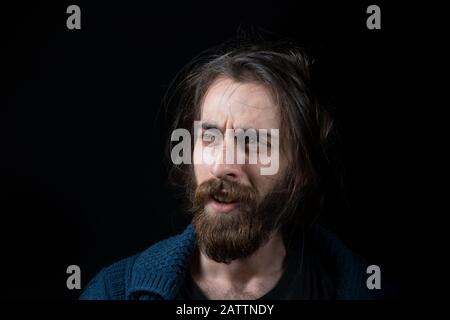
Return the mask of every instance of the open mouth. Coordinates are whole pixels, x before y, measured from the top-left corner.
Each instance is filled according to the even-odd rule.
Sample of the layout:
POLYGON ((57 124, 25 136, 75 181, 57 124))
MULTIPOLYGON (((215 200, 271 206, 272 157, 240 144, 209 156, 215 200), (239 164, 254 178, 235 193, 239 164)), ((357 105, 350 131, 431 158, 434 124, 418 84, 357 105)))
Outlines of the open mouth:
POLYGON ((235 203, 236 201, 225 195, 221 194, 216 194, 218 195, 213 195, 211 198, 215 201, 219 203, 224 203, 226 204, 231 203, 235 203))
POLYGON ((216 212, 221 213, 227 213, 239 207, 239 202, 225 194, 216 194, 211 196, 211 200, 209 203, 210 207, 216 212))

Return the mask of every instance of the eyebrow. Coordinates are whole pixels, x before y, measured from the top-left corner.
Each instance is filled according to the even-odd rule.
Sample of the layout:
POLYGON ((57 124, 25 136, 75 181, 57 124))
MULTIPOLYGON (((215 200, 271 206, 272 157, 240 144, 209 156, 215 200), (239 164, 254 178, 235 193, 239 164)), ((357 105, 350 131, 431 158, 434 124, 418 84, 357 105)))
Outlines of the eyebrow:
POLYGON ((222 131, 216 124, 209 122, 202 122, 202 129, 204 130, 213 129, 217 129, 221 131, 222 131))

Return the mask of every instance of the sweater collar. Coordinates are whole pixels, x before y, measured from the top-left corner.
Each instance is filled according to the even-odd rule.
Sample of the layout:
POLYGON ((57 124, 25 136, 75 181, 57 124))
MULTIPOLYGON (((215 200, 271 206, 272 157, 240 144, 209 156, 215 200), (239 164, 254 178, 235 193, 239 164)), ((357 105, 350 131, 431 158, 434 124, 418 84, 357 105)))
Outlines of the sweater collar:
POLYGON ((134 265, 130 270, 131 274, 126 277, 131 280, 128 287, 125 288, 125 292, 128 298, 135 298, 143 294, 155 298, 154 295, 163 299, 174 299, 183 281, 188 263, 196 243, 195 230, 191 223, 182 233, 157 243, 141 253, 136 259, 134 265))
MULTIPOLYGON (((187 267, 191 256, 196 244, 196 238, 194 226, 190 223, 183 233, 157 243, 146 250, 136 257, 134 265, 127 270, 126 279, 130 279, 125 288, 125 294, 129 299, 146 297, 152 299, 159 298, 167 300, 171 300, 175 298, 184 279, 187 267)), ((364 277, 367 262, 359 256, 352 252, 328 230, 322 227, 312 229, 313 240, 319 244, 330 258, 335 271, 336 291, 337 299, 348 298, 357 294, 364 297, 368 295, 364 277)))

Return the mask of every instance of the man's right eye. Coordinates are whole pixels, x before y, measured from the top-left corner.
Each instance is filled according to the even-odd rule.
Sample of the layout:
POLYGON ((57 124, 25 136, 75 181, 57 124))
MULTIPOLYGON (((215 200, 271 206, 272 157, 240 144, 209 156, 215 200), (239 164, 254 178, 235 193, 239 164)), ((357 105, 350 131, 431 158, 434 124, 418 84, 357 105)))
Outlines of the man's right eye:
POLYGON ((214 142, 215 138, 215 136, 213 134, 209 133, 204 133, 203 136, 203 141, 206 142, 210 142, 208 143, 214 142))

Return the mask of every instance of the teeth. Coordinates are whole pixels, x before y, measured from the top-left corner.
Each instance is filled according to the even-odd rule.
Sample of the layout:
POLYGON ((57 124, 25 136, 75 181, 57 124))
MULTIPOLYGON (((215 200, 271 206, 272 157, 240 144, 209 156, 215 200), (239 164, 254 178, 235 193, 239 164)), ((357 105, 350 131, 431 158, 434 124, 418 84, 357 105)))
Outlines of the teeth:
POLYGON ((233 201, 228 200, 227 197, 220 195, 216 195, 212 197, 216 200, 216 201, 224 203, 229 203, 233 201))

